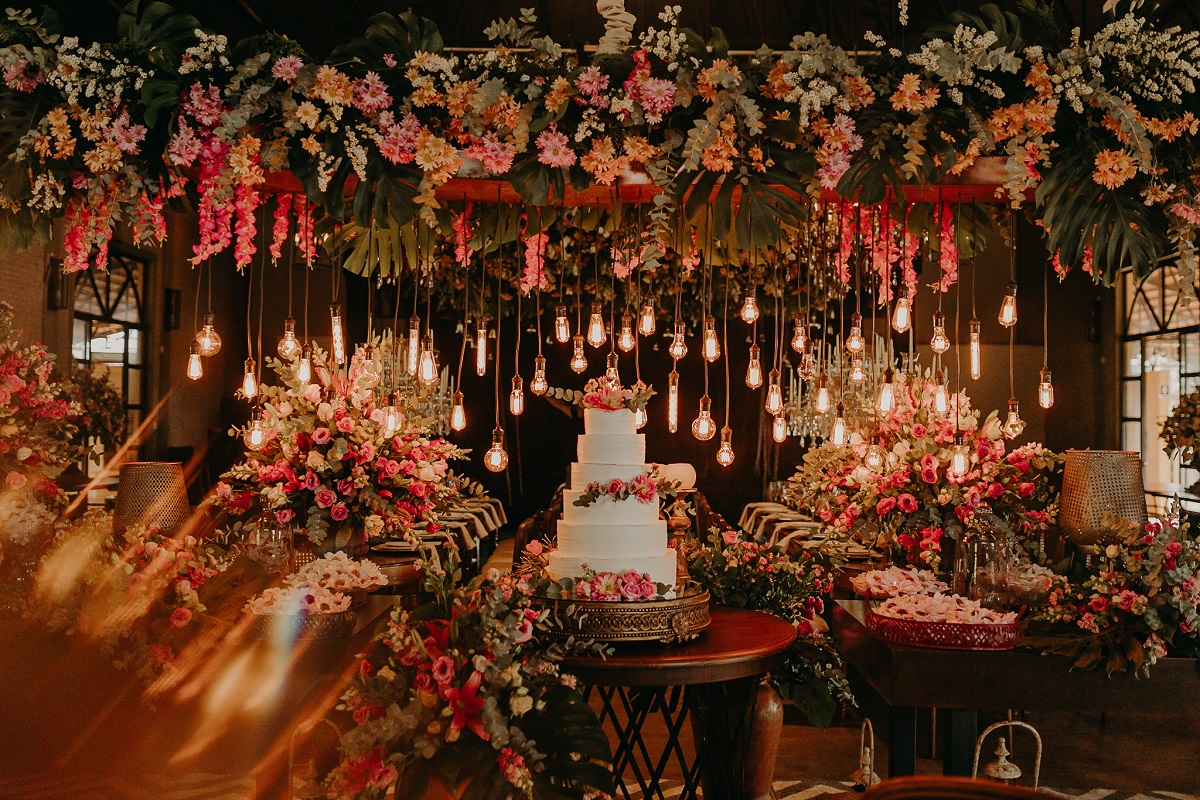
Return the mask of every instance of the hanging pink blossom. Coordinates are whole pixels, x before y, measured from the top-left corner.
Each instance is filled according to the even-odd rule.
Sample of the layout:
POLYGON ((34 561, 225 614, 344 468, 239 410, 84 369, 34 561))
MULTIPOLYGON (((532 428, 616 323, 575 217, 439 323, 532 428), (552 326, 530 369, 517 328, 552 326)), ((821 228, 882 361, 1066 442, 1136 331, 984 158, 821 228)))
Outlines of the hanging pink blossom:
POLYGON ((691 241, 688 253, 682 257, 682 266, 689 274, 700 264, 700 256, 696 241, 697 237, 696 230, 693 228, 691 232, 691 241))
POLYGON ((149 244, 160 245, 166 239, 166 227, 165 218, 162 212, 163 202, 163 194, 160 190, 151 196, 143 189, 138 196, 138 200, 131 223, 134 239, 139 245, 149 244))
POLYGON ((307 199, 303 194, 294 194, 293 199, 294 207, 297 213, 297 232, 299 239, 298 245, 301 256, 309 263, 315 258, 316 252, 315 243, 313 235, 313 212, 307 199))
POLYGON ((479 160, 487 170, 495 175, 500 175, 505 173, 511 168, 515 154, 511 144, 500 139, 496 133, 488 132, 480 139, 476 141, 464 150, 465 156, 479 160))
POLYGON ((289 218, 288 213, 292 204, 292 196, 288 194, 280 194, 277 198, 273 219, 272 240, 269 246, 270 255, 276 261, 282 258, 282 246, 286 240, 289 228, 289 218))
POLYGON ((536 288, 544 290, 548 288, 548 284, 544 268, 544 249, 549 237, 544 231, 525 238, 525 266, 521 276, 520 287, 521 292, 526 294, 536 288))
POLYGON ((558 131, 556 125, 552 125, 537 136, 536 143, 539 150, 538 161, 552 167, 571 167, 577 162, 577 155, 570 146, 567 135, 558 131))
POLYGON ((850 284, 850 270, 849 266, 857 231, 861 222, 861 210, 856 203, 850 211, 855 215, 855 220, 848 220, 846 210, 844 206, 839 209, 839 227, 841 235, 838 249, 834 256, 834 269, 836 278, 844 284, 850 284))
POLYGON ((958 265, 959 255, 955 240, 955 227, 953 213, 950 203, 942 203, 938 205, 936 213, 939 229, 939 260, 942 273, 941 279, 932 285, 935 290, 946 292, 958 281, 958 265))
POLYGON ((193 165, 200 154, 202 145, 200 139, 196 137, 195 132, 185 119, 181 117, 178 120, 176 133, 172 136, 168 144, 168 158, 171 164, 182 167, 189 167, 193 165))
POLYGON ((635 253, 624 253, 621 248, 614 246, 610 250, 610 255, 615 276, 619 280, 626 280, 637 266, 642 262, 639 255, 635 253))
POLYGON ((473 255, 473 251, 469 246, 471 234, 470 223, 470 216, 473 204, 468 202, 463 213, 456 217, 453 223, 453 229, 455 233, 455 255, 459 264, 466 266, 470 261, 473 255))

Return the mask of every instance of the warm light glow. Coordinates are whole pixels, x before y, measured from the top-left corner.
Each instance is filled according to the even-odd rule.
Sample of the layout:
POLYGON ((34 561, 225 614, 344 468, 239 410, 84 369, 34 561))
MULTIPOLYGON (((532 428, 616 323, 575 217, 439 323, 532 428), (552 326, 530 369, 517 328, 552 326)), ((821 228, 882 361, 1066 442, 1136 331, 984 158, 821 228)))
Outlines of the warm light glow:
POLYGON ((259 409, 255 409, 251 415, 251 424, 243 436, 244 443, 248 449, 256 451, 260 450, 264 447, 266 440, 266 432, 263 426, 262 418, 262 414, 259 409))
POLYGON ((721 433, 721 443, 716 456, 718 463, 724 467, 728 467, 733 463, 735 456, 731 443, 732 430, 727 426, 722 428, 721 433))
POLYGON ((955 439, 955 445, 948 470, 949 475, 959 478, 965 475, 969 470, 969 457, 966 446, 964 444, 964 437, 961 432, 956 434, 955 439))
POLYGON ((343 365, 346 361, 346 353, 344 329, 340 303, 335 303, 330 305, 331 322, 332 360, 335 365, 343 365))
POLYGON ((676 433, 678 430, 679 406, 679 374, 673 369, 668 378, 668 429, 670 433, 676 433))
POLYGON ((981 325, 979 319, 971 318, 969 325, 969 349, 970 375, 973 380, 979 380, 981 373, 981 325))
POLYGON ((709 362, 713 362, 720 358, 721 350, 715 327, 715 319, 711 316, 704 317, 703 329, 702 354, 704 359, 709 362))
POLYGON ((187 377, 193 381, 198 380, 203 376, 203 367, 197 344, 194 341, 190 346, 189 351, 189 355, 186 372, 187 377))
POLYGON ((749 388, 754 389, 761 387, 763 382, 762 369, 759 346, 753 344, 750 349, 749 361, 745 379, 745 383, 749 388))
POLYGON ((256 362, 252 357, 245 360, 244 365, 244 372, 243 381, 241 389, 243 397, 248 398, 254 398, 258 393, 258 384, 256 376, 256 362))
POLYGON ((877 472, 881 471, 886 463, 886 454, 883 448, 877 444, 871 444, 868 448, 864 458, 864 465, 872 471, 877 472))
POLYGON ((221 350, 222 341, 214 326, 214 316, 211 312, 204 315, 201 330, 196 334, 195 341, 200 356, 206 358, 214 356, 221 350))
POLYGON ((466 419, 465 410, 463 402, 463 395, 461 391, 457 391, 453 393, 452 403, 452 407, 450 419, 450 426, 453 431, 462 431, 466 426, 466 419))
POLYGON ((420 353, 420 318, 414 315, 410 317, 409 324, 407 356, 407 370, 409 375, 415 376, 419 367, 420 353))
POLYGON ((439 371, 431 337, 427 336, 422 340, 417 377, 423 385, 430 386, 437 382, 439 371))
POLYGON ((641 429, 647 424, 648 416, 645 406, 640 406, 634 410, 635 426, 636 429, 641 429))
POLYGON ((810 342, 807 350, 802 357, 801 362, 797 370, 798 376, 804 381, 810 381, 816 376, 817 362, 814 345, 810 342))
POLYGON ((523 379, 518 375, 512 379, 512 388, 509 398, 509 411, 514 416, 520 416, 524 410, 525 402, 523 384, 523 379))
POLYGON ((393 438, 399 430, 403 420, 403 417, 397 405, 397 395, 393 392, 388 395, 383 424, 385 438, 393 438))
POLYGON ((1043 368, 1040 372, 1038 389, 1039 405, 1044 409, 1048 409, 1052 407, 1054 403, 1054 388, 1052 382, 1051 371, 1047 368, 1043 368))
POLYGON ((787 423, 786 418, 782 415, 778 415, 774 417, 772 424, 772 437, 775 442, 780 443, 785 442, 787 435, 787 423))
POLYGON ((946 415, 949 409, 948 394, 945 382, 944 374, 940 369, 935 375, 934 401, 933 404, 934 412, 939 415, 946 415))
POLYGON ((865 341, 862 334, 862 318, 860 314, 856 313, 851 316, 851 325, 850 332, 845 343, 846 350, 853 356, 857 356, 863 352, 865 348, 865 341))
POLYGON ((567 307, 563 304, 558 304, 555 309, 555 339, 560 343, 565 343, 571 340, 570 326, 567 316, 567 307))
POLYGON ((532 393, 539 396, 544 395, 548 389, 548 384, 546 376, 546 358, 540 355, 535 358, 535 368, 533 377, 530 382, 529 388, 532 393))
POLYGON ((638 322, 638 332, 644 336, 652 336, 656 330, 656 319, 654 307, 654 301, 652 296, 646 296, 640 310, 638 322))
POLYGON ((837 405, 830 436, 830 441, 836 446, 845 446, 847 439, 847 435, 846 422, 844 416, 844 406, 840 401, 837 405))
POLYGON ((619 363, 617 354, 611 351, 606 358, 606 370, 605 377, 612 382, 619 384, 619 363))
POLYGON ((581 373, 585 371, 587 367, 587 360, 584 351, 584 336, 577 334, 573 338, 573 354, 570 363, 570 368, 577 373, 581 373))
POLYGON ((633 327, 633 318, 628 312, 622 313, 620 331, 617 342, 617 346, 624 352, 628 352, 634 349, 636 342, 633 327))
POLYGON ((706 441, 712 438, 716 432, 716 426, 711 416, 711 399, 706 395, 700 399, 698 416, 692 424, 691 429, 693 434, 698 440, 706 441))
POLYGON ((277 351, 280 357, 286 361, 291 361, 297 358, 300 354, 302 347, 295 333, 295 320, 290 317, 284 320, 284 333, 277 343, 277 351))
POLYGON ((496 427, 493 432, 493 443, 489 450, 485 453, 484 462, 487 469, 493 472, 501 472, 508 466, 509 458, 504 445, 504 432, 502 428, 496 427))
POLYGON ((807 348, 807 343, 806 326, 804 320, 801 316, 797 316, 794 323, 794 331, 791 346, 794 351, 798 353, 803 354, 807 348))
POLYGON ((590 317, 587 334, 587 343, 594 347, 599 347, 607 341, 607 334, 604 322, 603 307, 600 302, 593 302, 590 317))
POLYGON ((782 393, 780 372, 774 369, 770 371, 768 388, 765 405, 765 409, 768 414, 775 415, 780 414, 783 410, 783 397, 782 393))
POLYGON ((671 344, 668 349, 669 353, 674 360, 678 361, 684 358, 688 351, 686 343, 686 325, 682 322, 676 321, 674 325, 674 332, 671 344))
POLYGON ((851 367, 849 377, 850 382, 856 384, 860 384, 864 382, 866 378, 864 363, 861 358, 854 358, 851 363, 851 367))
POLYGON ((368 389, 375 387, 381 379, 381 375, 379 369, 379 363, 375 360, 373 346, 367 345, 363 351, 363 357, 360 362, 360 370, 358 381, 359 385, 368 389))
POLYGON ((831 395, 828 386, 828 376, 823 372, 818 379, 815 406, 818 413, 823 414, 828 413, 831 407, 831 395))
POLYGON ((1017 308, 1016 301, 1017 285, 1014 281, 1009 284, 998 315, 998 320, 1001 325, 1007 328, 1015 325, 1017 321, 1017 308))
POLYGON ((740 310, 739 315, 744 322, 751 324, 758 320, 760 313, 757 302, 755 288, 748 289, 745 295, 743 304, 740 310))
POLYGON ((876 408, 880 414, 888 414, 892 412, 895 406, 894 371, 890 368, 885 371, 877 400, 876 408))
POLYGON ((486 317, 480 317, 477 321, 476 337, 475 342, 476 370, 478 376, 485 376, 487 367, 487 348, 488 326, 486 317))
POLYGON ((945 315, 939 312, 934 315, 933 334, 930 344, 933 351, 939 355, 943 354, 950 349, 951 344, 946 334, 945 327, 945 315))
POLYGON ((306 386, 312 381, 312 372, 311 357, 312 351, 310 345, 304 345, 301 351, 301 355, 296 367, 296 378, 302 387, 306 386))
POLYGON ((893 314, 892 321, 892 326, 895 331, 901 333, 907 332, 911 326, 911 302, 906 293, 898 298, 893 314))
POLYGON ((1024 421, 1020 418, 1018 401, 1014 397, 1010 397, 1008 404, 1008 412, 1005 423, 1002 427, 1003 434, 1009 439, 1014 439, 1022 433, 1025 427, 1024 421))

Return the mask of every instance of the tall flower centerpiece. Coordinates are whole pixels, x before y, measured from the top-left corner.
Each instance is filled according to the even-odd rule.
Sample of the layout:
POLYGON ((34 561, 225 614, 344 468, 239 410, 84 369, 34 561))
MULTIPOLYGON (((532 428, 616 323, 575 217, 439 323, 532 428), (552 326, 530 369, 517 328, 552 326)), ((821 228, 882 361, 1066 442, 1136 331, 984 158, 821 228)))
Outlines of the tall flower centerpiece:
MULTIPOLYGON (((271 513, 282 525, 297 520, 313 544, 344 549, 360 529, 373 538, 410 536, 419 522, 429 532, 439 531, 438 513, 452 506, 466 492, 479 492, 478 485, 452 473, 449 460, 464 457, 466 452, 443 439, 428 437, 426 421, 414 416, 402 416, 397 428, 391 430, 384 395, 377 388, 377 359, 385 359, 388 344, 371 349, 359 348, 344 375, 329 365, 324 353, 314 348, 313 383, 300 382, 292 366, 276 359, 269 361, 281 385, 264 385, 261 390, 260 444, 247 448, 246 457, 223 475, 210 502, 233 515, 242 516, 255 512, 271 513)), ((253 441, 251 428, 234 428, 230 434, 253 441)))
POLYGON ((1200 444, 1200 392, 1192 392, 1179 397, 1178 403, 1169 415, 1163 420, 1160 436, 1164 443, 1164 450, 1168 456, 1173 458, 1178 455, 1183 465, 1193 465, 1197 457, 1197 448, 1200 444))
POLYGON ((798 473, 790 479, 792 502, 826 524, 833 534, 843 537, 857 535, 869 544, 901 550, 911 564, 924 564, 936 569, 941 565, 944 536, 957 539, 961 532, 984 520, 1021 536, 1033 536, 1047 529, 1058 515, 1055 476, 1061 474, 1060 458, 1037 443, 1008 450, 995 411, 982 421, 964 393, 949 397, 944 414, 937 409, 937 383, 917 377, 897 387, 892 411, 878 415, 873 431, 852 435, 844 447, 828 442, 806 454, 798 473))

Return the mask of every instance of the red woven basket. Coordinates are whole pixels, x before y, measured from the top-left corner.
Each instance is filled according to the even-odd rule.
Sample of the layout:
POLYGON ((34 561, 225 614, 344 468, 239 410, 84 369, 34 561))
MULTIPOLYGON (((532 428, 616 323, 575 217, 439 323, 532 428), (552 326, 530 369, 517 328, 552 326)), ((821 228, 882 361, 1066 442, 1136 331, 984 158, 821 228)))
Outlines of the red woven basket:
POLYGON ((1020 641, 1022 630, 1020 623, 981 623, 975 624, 919 621, 884 616, 873 612, 867 616, 866 627, 876 637, 893 644, 941 649, 981 651, 1000 651, 1013 649, 1020 641))

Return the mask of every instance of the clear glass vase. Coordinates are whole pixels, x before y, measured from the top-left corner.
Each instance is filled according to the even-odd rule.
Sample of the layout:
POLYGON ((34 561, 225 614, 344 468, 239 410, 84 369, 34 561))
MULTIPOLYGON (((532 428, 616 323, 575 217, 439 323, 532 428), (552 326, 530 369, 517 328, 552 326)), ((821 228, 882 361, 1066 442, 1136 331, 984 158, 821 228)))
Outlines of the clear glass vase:
POLYGON ((953 586, 955 593, 978 601, 988 608, 1003 608, 1009 603, 1009 581, 1008 574, 1012 559, 1011 535, 988 524, 977 529, 965 531, 956 544, 954 578, 953 586))
POLYGON ((273 514, 265 513, 246 528, 242 546, 243 553, 250 559, 259 564, 270 574, 284 575, 291 571, 293 555, 294 528, 291 523, 280 523, 273 514))

